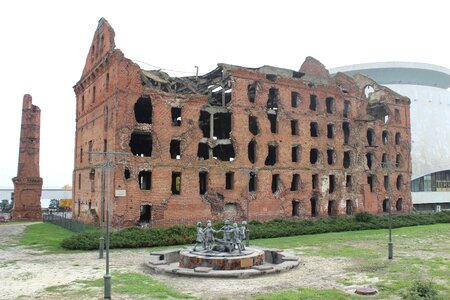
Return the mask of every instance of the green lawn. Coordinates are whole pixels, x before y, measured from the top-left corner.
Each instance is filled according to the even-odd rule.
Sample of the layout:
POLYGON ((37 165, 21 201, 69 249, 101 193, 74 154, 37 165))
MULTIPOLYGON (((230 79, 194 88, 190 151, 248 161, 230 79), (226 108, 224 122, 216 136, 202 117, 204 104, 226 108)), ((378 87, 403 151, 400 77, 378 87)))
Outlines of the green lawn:
POLYGON ((38 250, 44 251, 45 254, 55 253, 72 252, 62 248, 59 243, 64 239, 72 235, 72 232, 61 227, 48 223, 37 223, 32 225, 27 226, 24 232, 18 241, 20 245, 29 247, 38 250))

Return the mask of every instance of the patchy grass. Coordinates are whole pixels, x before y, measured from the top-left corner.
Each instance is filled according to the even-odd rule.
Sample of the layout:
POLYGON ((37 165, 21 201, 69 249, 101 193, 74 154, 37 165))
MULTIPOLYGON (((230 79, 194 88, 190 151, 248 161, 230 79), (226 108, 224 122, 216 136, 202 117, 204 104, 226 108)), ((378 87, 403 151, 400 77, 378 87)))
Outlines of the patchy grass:
MULTIPOLYGON (((131 272, 128 273, 114 272, 112 274, 112 298, 115 295, 125 295, 134 299, 194 299, 191 296, 175 291, 164 284, 157 281, 148 275, 131 272)), ((103 294, 104 281, 102 277, 97 279, 89 280, 78 280, 71 284, 59 285, 46 288, 45 291, 46 295, 41 296, 41 299, 53 294, 57 294, 59 297, 70 298, 92 297, 97 298, 103 294)))
POLYGON ((61 247, 60 244, 62 240, 72 235, 72 232, 61 227, 48 223, 37 223, 32 225, 27 226, 19 240, 19 245, 25 246, 31 248, 35 250, 44 251, 44 254, 60 253, 65 252, 69 252, 61 247))
MULTIPOLYGON (((299 255, 334 257, 347 257, 353 261, 353 266, 348 269, 348 274, 339 282, 347 286, 354 285, 371 284, 379 289, 379 293, 376 299, 385 299, 393 295, 401 296, 401 293, 406 291, 415 279, 427 280, 431 279, 443 298, 450 299, 450 284, 449 279, 450 267, 450 224, 433 224, 435 225, 418 226, 393 229, 394 257, 391 261, 387 259, 388 230, 371 230, 351 232, 342 232, 281 238, 254 240, 253 245, 276 248, 289 249, 299 255)), ((289 291, 302 299, 303 290, 289 291)), ((330 298, 309 298, 312 299, 332 299, 331 295, 330 298)), ((287 296, 280 299, 292 299, 287 296)))

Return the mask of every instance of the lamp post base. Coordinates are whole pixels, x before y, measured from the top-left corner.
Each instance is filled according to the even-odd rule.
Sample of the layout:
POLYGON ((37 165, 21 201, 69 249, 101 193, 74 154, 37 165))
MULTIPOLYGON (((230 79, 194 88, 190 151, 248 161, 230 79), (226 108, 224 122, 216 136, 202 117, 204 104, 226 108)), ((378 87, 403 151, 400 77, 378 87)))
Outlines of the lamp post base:
POLYGON ((388 259, 393 259, 393 244, 394 243, 390 242, 388 244, 388 259))
POLYGON ((104 299, 111 299, 111 275, 109 274, 105 274, 104 277, 104 299))

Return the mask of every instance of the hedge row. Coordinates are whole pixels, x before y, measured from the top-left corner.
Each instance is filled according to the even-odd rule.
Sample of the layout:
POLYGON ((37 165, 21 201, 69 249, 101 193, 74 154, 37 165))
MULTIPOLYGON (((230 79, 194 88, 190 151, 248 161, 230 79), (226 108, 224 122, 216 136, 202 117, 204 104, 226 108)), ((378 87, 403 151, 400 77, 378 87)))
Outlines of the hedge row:
MULTIPOLYGON (((316 234, 329 232, 352 231, 371 229, 380 229, 388 227, 388 215, 376 216, 365 213, 360 213, 352 217, 331 217, 312 220, 289 220, 277 219, 267 222, 250 221, 249 225, 250 235, 251 239, 281 237, 310 234, 316 234)), ((110 239, 110 248, 135 248, 159 246, 178 245, 193 243, 196 235, 196 230, 195 226, 178 226, 159 228, 128 228, 111 232, 110 239)), ((450 211, 435 213, 420 213, 397 215, 392 215, 392 228, 440 223, 450 223, 450 211)), ((62 241, 61 246, 67 249, 78 249, 87 250, 98 249, 100 231, 90 231, 76 234, 62 241)), ((215 227, 220 228, 221 224, 216 224, 215 227)))

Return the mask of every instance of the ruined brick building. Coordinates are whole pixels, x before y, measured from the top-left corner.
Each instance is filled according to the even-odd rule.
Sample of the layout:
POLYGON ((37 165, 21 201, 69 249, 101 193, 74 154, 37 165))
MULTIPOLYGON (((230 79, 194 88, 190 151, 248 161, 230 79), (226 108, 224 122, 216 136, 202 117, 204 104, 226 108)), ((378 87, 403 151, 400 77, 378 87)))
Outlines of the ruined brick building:
POLYGON ((305 218, 351 214, 362 211, 381 213, 388 210, 388 187, 392 186, 391 205, 393 211, 411 211, 410 178, 411 173, 410 146, 409 100, 363 76, 350 77, 340 72, 332 77, 320 62, 308 56, 299 71, 270 67, 250 68, 221 64, 214 70, 202 76, 174 78, 161 71, 145 71, 128 59, 115 47, 113 30, 106 20, 100 19, 80 81, 73 87, 76 94, 76 137, 73 191, 73 216, 85 222, 97 222, 102 219, 105 205, 103 190, 105 176, 102 171, 103 156, 89 153, 107 151, 127 153, 114 156, 114 168, 111 174, 111 213, 114 226, 127 226, 143 223, 159 226, 178 224, 192 224, 200 220, 244 219, 265 220, 276 218, 305 218))

